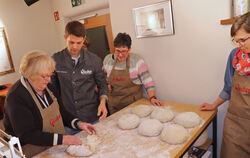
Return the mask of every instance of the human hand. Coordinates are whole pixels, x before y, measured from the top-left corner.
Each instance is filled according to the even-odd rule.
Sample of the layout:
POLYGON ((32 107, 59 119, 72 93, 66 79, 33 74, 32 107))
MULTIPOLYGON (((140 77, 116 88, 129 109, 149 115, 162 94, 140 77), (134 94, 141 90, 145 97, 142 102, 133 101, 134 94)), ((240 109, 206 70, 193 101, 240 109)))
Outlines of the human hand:
POLYGON ((105 102, 101 102, 98 108, 98 111, 97 116, 98 116, 102 115, 100 116, 102 117, 99 118, 99 120, 104 120, 105 119, 107 115, 107 111, 106 107, 105 102), (103 114, 101 115, 101 113, 103 114))
POLYGON ((153 105, 160 106, 164 105, 162 104, 164 103, 159 100, 154 98, 153 97, 150 101, 153 105))
POLYGON ((62 144, 67 145, 81 145, 82 143, 82 141, 77 137, 73 135, 63 135, 63 140, 62 144))
POLYGON ((216 105, 214 104, 203 103, 200 107, 201 112, 202 111, 206 111, 215 110, 216 109, 216 105))
POLYGON ((95 128, 92 124, 80 121, 78 123, 78 127, 82 130, 86 131, 88 134, 96 134, 97 132, 95 128))

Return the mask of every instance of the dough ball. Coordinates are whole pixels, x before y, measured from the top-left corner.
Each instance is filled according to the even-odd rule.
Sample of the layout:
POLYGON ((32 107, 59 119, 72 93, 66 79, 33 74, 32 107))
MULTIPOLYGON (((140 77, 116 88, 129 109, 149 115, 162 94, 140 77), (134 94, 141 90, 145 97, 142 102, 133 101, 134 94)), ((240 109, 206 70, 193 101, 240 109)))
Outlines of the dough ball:
POLYGON ((66 150, 67 153, 72 156, 88 156, 92 155, 95 151, 95 147, 90 145, 83 144, 81 145, 70 145, 66 150))
POLYGON ((173 145, 184 143, 188 139, 189 135, 188 130, 183 127, 179 125, 175 124, 171 124, 173 125, 169 125, 164 128, 160 136, 160 138, 161 140, 173 145))
POLYGON ((140 117, 145 117, 149 115, 153 110, 152 106, 146 105, 139 105, 137 106, 132 109, 132 113, 133 113, 140 117))
POLYGON ((138 128, 139 135, 140 134, 144 136, 155 136, 159 135, 163 127, 162 123, 158 120, 154 119, 146 119, 142 121, 138 128))
POLYGON ((125 114, 120 117, 118 121, 118 126, 122 129, 126 130, 128 129, 132 129, 136 128, 139 124, 140 122, 140 118, 138 116, 134 114, 128 114, 130 113, 126 114, 125 114))
POLYGON ((167 109, 163 108, 158 108, 160 107, 156 108, 155 108, 153 112, 151 113, 151 117, 152 119, 156 119, 164 123, 165 122, 170 121, 174 118, 174 114, 172 110, 167 109))
POLYGON ((195 142, 193 146, 198 147, 202 145, 207 141, 208 137, 208 132, 206 129, 195 142))
POLYGON ((176 123, 183 126, 183 127, 187 128, 191 128, 199 125, 201 121, 201 118, 194 112, 184 112, 179 114, 175 117, 174 122, 176 123))

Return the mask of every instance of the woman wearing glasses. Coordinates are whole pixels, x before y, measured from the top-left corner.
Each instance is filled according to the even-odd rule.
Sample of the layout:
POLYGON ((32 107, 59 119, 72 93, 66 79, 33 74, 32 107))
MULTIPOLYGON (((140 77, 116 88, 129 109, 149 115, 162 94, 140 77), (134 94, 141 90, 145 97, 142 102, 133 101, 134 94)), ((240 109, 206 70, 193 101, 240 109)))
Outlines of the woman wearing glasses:
POLYGON ((116 53, 107 55, 104 60, 104 70, 107 75, 109 95, 108 98, 108 106, 111 114, 115 113, 128 105, 143 97, 143 92, 142 85, 145 88, 152 104, 160 106, 163 103, 155 98, 155 92, 154 83, 150 74, 149 73, 147 66, 144 61, 140 56, 136 54, 130 53, 131 47, 131 38, 128 34, 124 33, 119 33, 114 40, 115 52, 116 53))
POLYGON ((93 125, 81 121, 70 113, 65 110, 63 106, 60 98, 57 92, 49 83, 51 80, 51 76, 55 69, 55 61, 47 54, 37 51, 32 51, 32 52, 25 54, 20 65, 20 72, 22 77, 9 89, 4 107, 4 125, 6 133, 19 137, 25 156, 30 157, 44 150, 50 146, 63 144, 68 145, 81 145, 81 140, 75 136, 69 135, 64 135, 65 133, 64 125, 65 125, 71 128, 84 130, 89 133, 95 133, 96 131, 93 125))
POLYGON ((234 23, 231 28, 231 35, 234 41, 238 46, 237 48, 233 49, 229 56, 226 69, 224 82, 224 87, 217 100, 213 104, 203 103, 200 108, 202 110, 212 110, 216 109, 219 105, 223 104, 227 100, 229 100, 229 105, 227 113, 224 122, 223 137, 221 149, 221 158, 228 158, 233 157, 242 158, 249 157, 250 153, 250 93, 250 12, 249 12, 236 19, 234 23))

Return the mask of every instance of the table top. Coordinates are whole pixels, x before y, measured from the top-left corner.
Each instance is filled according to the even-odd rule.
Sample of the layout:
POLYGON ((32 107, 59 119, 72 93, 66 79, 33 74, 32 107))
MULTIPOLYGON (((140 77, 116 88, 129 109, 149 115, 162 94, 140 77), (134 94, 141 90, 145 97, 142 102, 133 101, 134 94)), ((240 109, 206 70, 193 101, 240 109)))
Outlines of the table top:
MULTIPOLYGON (((203 120, 201 124, 197 127, 188 129, 190 136, 187 142, 179 145, 170 145, 160 140, 159 136, 155 137, 148 137, 142 136, 138 134, 137 129, 127 130, 122 130, 117 126, 117 121, 122 114, 126 113, 130 113, 131 108, 140 104, 144 104, 151 105, 147 99, 140 99, 122 110, 112 115, 106 119, 95 124, 95 126, 97 129, 99 137, 102 139, 102 143, 98 146, 96 152, 90 157, 93 158, 100 157, 105 158, 120 157, 118 158, 127 157, 139 158, 152 157, 180 157, 182 154, 192 143, 197 137, 212 120, 216 114, 217 111, 200 111, 199 108, 201 106, 187 104, 177 103, 165 101, 164 100, 165 106, 169 106, 170 109, 177 113, 184 112, 194 112, 198 114, 203 120)), ((71 157, 65 151, 68 146, 64 145, 60 145, 58 146, 54 146, 34 157, 42 157, 46 158, 55 157, 53 158, 71 157)), ((78 137, 83 137, 87 134, 83 131, 77 134, 78 137)), ((172 124, 174 122, 164 123, 164 126, 168 124, 172 124)), ((141 118, 142 120, 146 118, 141 118)))

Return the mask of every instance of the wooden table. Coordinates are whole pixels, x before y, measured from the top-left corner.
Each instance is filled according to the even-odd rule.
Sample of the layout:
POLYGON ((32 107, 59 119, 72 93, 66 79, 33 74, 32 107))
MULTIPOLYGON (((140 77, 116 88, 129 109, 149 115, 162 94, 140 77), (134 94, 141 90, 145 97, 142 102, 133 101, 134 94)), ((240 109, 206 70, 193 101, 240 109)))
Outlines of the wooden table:
MULTIPOLYGON (((125 113, 129 113, 132 107, 141 104, 146 104, 150 105, 150 102, 146 99, 142 99, 130 105, 126 108, 112 115, 103 121, 100 122, 95 125, 98 131, 98 134, 102 140, 102 142, 97 149, 96 153, 91 156, 91 158, 99 157, 103 158, 107 157, 108 158, 128 158, 135 158, 170 157, 179 157, 183 156, 188 149, 194 142, 202 132, 206 129, 209 124, 213 121, 213 157, 216 158, 216 138, 216 115, 217 111, 200 111, 199 108, 200 106, 185 104, 164 101, 165 105, 170 107, 170 108, 177 113, 191 111, 197 113, 203 120, 201 124, 197 127, 189 129, 188 130, 190 134, 188 141, 180 145, 170 145, 160 140, 159 136, 155 137, 146 137, 138 135, 137 129, 129 130, 121 130, 117 125, 117 121, 120 116, 125 113)), ((65 145, 61 145, 52 147, 34 157, 47 158, 53 158, 72 157, 64 152, 67 146, 65 145)), ((77 134, 79 137, 86 136, 86 132, 81 132, 77 134)), ((164 125, 173 123, 169 122, 164 124, 164 125)))

